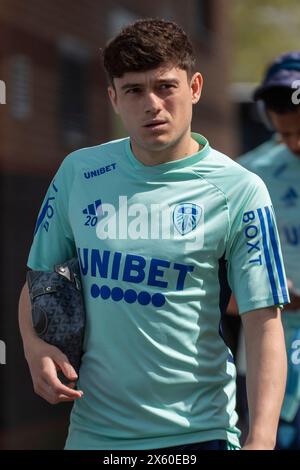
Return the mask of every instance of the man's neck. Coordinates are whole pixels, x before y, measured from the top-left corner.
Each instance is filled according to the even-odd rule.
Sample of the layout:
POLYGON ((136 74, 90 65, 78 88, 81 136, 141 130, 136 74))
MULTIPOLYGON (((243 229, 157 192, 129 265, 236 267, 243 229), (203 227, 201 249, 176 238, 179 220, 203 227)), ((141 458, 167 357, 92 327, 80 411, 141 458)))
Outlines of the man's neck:
POLYGON ((142 163, 146 166, 153 166, 173 161, 179 160, 192 155, 200 151, 204 147, 200 144, 190 136, 188 142, 179 142, 181 143, 158 151, 150 151, 147 149, 142 148, 138 145, 131 139, 131 145, 132 151, 136 158, 142 163))

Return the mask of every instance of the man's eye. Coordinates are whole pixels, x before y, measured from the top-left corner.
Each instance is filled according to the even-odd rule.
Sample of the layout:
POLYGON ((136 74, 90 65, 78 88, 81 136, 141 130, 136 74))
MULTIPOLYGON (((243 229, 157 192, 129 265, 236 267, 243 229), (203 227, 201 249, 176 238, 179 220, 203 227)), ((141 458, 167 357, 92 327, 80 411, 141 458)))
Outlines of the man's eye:
POLYGON ((163 89, 170 89, 174 87, 174 85, 170 84, 162 84, 160 88, 163 89))
POLYGON ((139 92, 141 90, 138 88, 130 88, 132 89, 128 89, 126 92, 126 94, 134 94, 139 92))

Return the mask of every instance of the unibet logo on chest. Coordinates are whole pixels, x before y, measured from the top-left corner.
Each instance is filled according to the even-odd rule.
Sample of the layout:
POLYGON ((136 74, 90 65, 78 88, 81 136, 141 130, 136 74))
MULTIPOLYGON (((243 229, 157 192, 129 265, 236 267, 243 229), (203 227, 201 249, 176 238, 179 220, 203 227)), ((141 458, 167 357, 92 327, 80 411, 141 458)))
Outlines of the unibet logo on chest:
POLYGON ((92 283, 89 287, 90 297, 96 300, 99 296, 103 300, 124 301, 131 304, 135 302, 145 306, 151 303, 154 307, 162 307, 165 302, 165 298, 164 289, 171 289, 179 291, 184 289, 186 279, 188 274, 194 270, 194 266, 181 263, 176 263, 163 259, 153 258, 149 259, 137 254, 126 254, 119 252, 111 252, 107 250, 101 251, 97 249, 82 248, 78 248, 78 256, 81 267, 81 273, 83 277, 88 276, 92 279, 92 283))
POLYGON ((173 270, 174 285, 171 287, 177 290, 183 290, 187 273, 193 271, 194 267, 186 264, 171 262, 167 260, 154 258, 147 259, 140 255, 132 254, 124 254, 120 252, 111 252, 107 250, 101 251, 97 249, 82 248, 78 248, 78 255, 81 266, 81 272, 83 276, 89 275, 92 277, 96 277, 104 279, 120 280, 137 284, 144 283, 150 286, 160 287, 165 288, 170 287, 168 281, 164 279, 166 270, 173 270))

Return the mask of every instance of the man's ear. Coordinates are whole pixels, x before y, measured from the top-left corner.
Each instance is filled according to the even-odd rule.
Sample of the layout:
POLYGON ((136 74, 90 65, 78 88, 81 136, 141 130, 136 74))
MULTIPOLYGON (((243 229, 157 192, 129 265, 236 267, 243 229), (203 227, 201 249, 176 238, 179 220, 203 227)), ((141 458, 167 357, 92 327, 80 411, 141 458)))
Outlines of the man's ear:
POLYGON ((113 85, 110 85, 108 88, 108 94, 112 105, 114 110, 117 114, 119 114, 117 100, 117 94, 115 89, 113 85))
POLYGON ((198 102, 201 96, 202 89, 203 85, 203 79, 202 75, 198 72, 194 74, 191 80, 191 85, 192 99, 192 103, 195 104, 198 102))
POLYGON ((258 114, 261 120, 265 126, 268 130, 273 131, 275 130, 273 126, 273 124, 267 109, 264 101, 262 100, 258 100, 256 103, 258 114))

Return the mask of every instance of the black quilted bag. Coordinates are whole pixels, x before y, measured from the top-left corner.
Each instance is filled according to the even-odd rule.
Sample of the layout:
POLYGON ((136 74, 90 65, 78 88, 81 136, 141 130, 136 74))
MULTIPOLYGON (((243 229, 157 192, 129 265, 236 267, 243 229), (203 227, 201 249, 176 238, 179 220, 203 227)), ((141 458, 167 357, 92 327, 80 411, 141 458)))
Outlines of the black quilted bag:
POLYGON ((66 355, 77 373, 79 370, 81 360, 85 323, 85 312, 81 286, 79 265, 77 257, 72 259, 62 264, 54 266, 54 271, 28 271, 27 276, 27 280, 32 308, 32 320, 34 329, 40 338, 57 347, 66 355))

